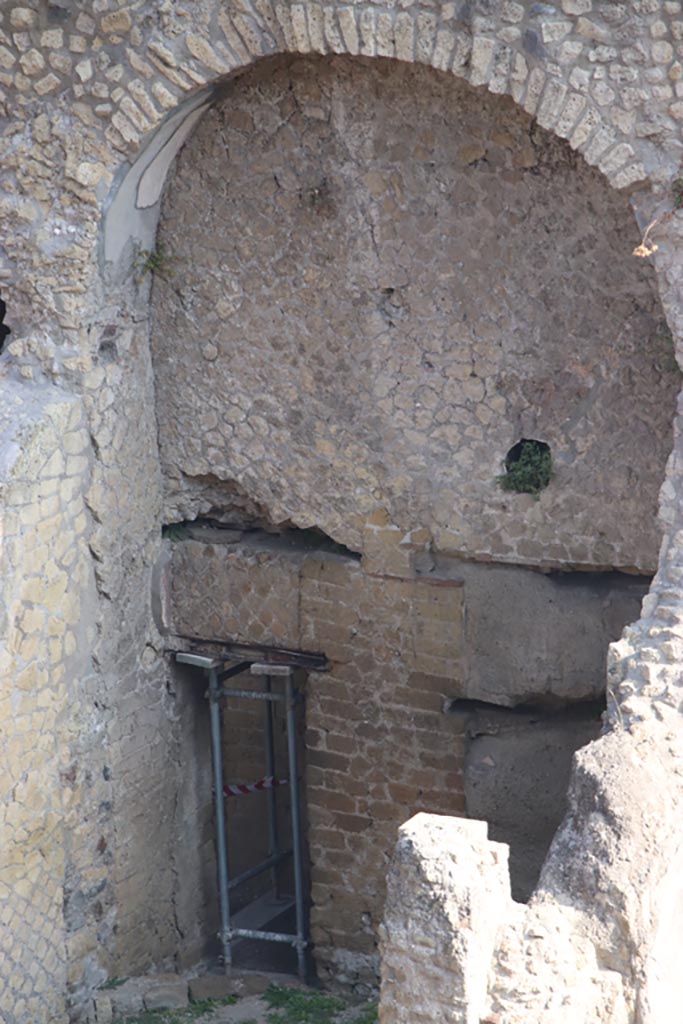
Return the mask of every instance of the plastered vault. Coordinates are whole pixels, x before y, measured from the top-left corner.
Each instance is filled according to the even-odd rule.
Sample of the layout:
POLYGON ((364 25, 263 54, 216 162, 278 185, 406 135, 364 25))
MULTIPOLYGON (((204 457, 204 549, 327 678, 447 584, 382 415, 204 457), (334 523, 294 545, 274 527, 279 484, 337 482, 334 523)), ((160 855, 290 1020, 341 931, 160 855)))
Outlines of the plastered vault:
MULTIPOLYGON (((661 0, 468 3, 152 2, 5 1, 0 7, 1 194, 0 283, 10 333, 0 354, 0 1015, 9 1024, 94 1020, 93 992, 108 978, 194 963, 204 954, 211 886, 201 752, 200 699, 171 669, 152 596, 166 523, 202 516, 243 526, 318 528, 344 551, 307 556, 296 577, 318 610, 282 624, 278 608, 244 607, 270 643, 294 629, 302 646, 325 644, 343 693, 336 708, 318 701, 317 796, 329 815, 311 819, 312 848, 335 816, 365 814, 333 803, 367 717, 346 732, 347 750, 326 748, 332 718, 348 722, 362 688, 381 687, 395 670, 416 672, 428 715, 413 732, 415 758, 454 727, 430 701, 473 695, 461 614, 462 582, 440 560, 655 574, 639 619, 610 647, 603 735, 576 755, 565 816, 528 905, 510 900, 505 847, 487 840, 485 824, 447 817, 462 805, 416 800, 408 792, 385 799, 387 855, 401 820, 420 809, 443 812, 404 825, 389 872, 386 910, 355 947, 346 940, 365 923, 325 907, 344 862, 312 864, 313 915, 322 971, 365 986, 377 975, 376 933, 382 954, 381 1021, 656 1023, 675 1019, 683 998, 676 933, 681 871, 682 497, 674 351, 683 331, 680 162, 683 113, 683 4, 661 0), (509 447, 529 435, 550 441, 557 475, 540 497, 503 496, 495 480, 509 447), (389 123, 392 109, 405 120, 405 132, 389 123)), ((388 731, 423 712, 407 683, 388 731)))

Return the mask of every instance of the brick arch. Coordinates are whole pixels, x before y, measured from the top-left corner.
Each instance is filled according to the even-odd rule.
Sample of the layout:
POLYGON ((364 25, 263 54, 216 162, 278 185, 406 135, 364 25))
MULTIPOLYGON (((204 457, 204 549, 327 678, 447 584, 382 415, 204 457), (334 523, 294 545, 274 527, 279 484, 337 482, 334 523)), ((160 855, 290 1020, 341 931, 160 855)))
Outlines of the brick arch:
MULTIPOLYGON (((114 152, 143 156, 154 133, 170 120, 178 106, 196 107, 204 90, 208 98, 228 80, 262 58, 282 54, 333 54, 392 58, 406 62, 424 64, 465 79, 471 85, 509 96, 544 128, 567 140, 592 165, 597 165, 615 188, 624 188, 646 180, 647 172, 627 122, 610 124, 603 111, 609 107, 603 79, 593 83, 575 67, 582 55, 587 62, 617 57, 617 51, 599 54, 580 13, 565 13, 544 22, 519 3, 503 4, 495 16, 470 15, 468 25, 450 2, 436 9, 415 4, 399 10, 380 3, 351 6, 336 2, 324 5, 311 0, 289 4, 260 0, 243 0, 232 14, 213 3, 185 33, 152 38, 143 53, 128 51, 129 63, 107 136, 114 152)), ((587 11, 590 0, 564 0, 564 11, 587 11)))

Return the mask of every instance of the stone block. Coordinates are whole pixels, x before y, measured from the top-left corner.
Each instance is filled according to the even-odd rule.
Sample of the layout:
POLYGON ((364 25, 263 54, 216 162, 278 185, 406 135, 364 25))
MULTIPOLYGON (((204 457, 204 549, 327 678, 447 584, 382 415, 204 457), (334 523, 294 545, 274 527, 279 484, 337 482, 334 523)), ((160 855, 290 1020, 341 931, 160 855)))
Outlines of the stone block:
POLYGON ((409 544, 403 545, 404 533, 396 525, 390 525, 378 527, 372 526, 365 528, 363 535, 363 550, 362 567, 368 574, 396 576, 400 578, 406 578, 414 575, 413 560, 413 550, 409 544))
POLYGON ((144 1008, 143 999, 144 986, 147 979, 141 978, 133 978, 128 980, 118 987, 111 990, 110 995, 111 1007, 114 1018, 136 1015, 142 1012, 144 1008))
POLYGON ((114 1018, 113 1016, 112 1001, 109 995, 104 993, 97 994, 94 1000, 95 1018, 97 1024, 112 1024, 114 1018))
POLYGON ((257 996, 263 994, 271 984, 272 977, 268 975, 256 972, 244 972, 239 974, 235 973, 233 975, 236 994, 241 997, 257 996))
POLYGON ((231 976, 207 974, 190 980, 189 985, 189 994, 191 1002, 195 1003, 207 1000, 220 1000, 235 994, 235 984, 231 976))
POLYGON ((412 1024, 415 1007, 419 1007, 424 1020, 437 1020, 446 1024, 473 1024, 481 1018, 485 1007, 487 972, 492 958, 497 929, 511 903, 506 846, 486 840, 486 823, 419 813, 401 828, 390 871, 384 923, 381 929, 382 975, 380 1019, 389 1019, 395 1024, 412 1024))
POLYGON ((183 978, 174 974, 162 974, 144 979, 144 984, 142 988, 143 996, 143 1005, 146 1010, 169 1009, 180 1009, 188 1007, 188 982, 183 978))

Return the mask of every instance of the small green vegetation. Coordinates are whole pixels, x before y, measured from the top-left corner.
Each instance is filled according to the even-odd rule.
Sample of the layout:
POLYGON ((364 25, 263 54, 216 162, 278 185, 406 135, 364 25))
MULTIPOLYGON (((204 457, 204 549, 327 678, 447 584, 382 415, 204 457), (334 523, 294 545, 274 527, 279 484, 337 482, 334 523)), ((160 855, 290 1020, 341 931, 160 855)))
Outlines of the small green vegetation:
POLYGON ((109 979, 104 983, 100 986, 100 990, 104 991, 116 989, 125 983, 127 979, 118 977, 115 976, 109 979))
MULTIPOLYGON (((193 1021, 204 1014, 211 1012, 221 1006, 229 1006, 237 1004, 237 998, 234 996, 228 996, 219 1000, 211 999, 207 999, 196 1001, 192 1001, 189 1010, 182 1011, 187 1015, 186 1020, 193 1021)), ((182 1023, 185 1024, 185 1017, 182 1023)))
POLYGON ((134 267, 138 283, 142 281, 148 273, 156 273, 161 275, 168 274, 172 260, 163 246, 160 242, 153 250, 143 249, 138 250, 134 258, 134 267))
POLYGON ((334 1015, 345 1008, 341 1000, 321 993, 289 988, 271 984, 264 994, 263 999, 270 1008, 269 1019, 274 1024, 331 1024, 334 1015))
POLYGON ((542 442, 524 439, 510 450, 505 462, 506 472, 497 478, 500 485, 504 490, 530 494, 536 496, 548 485, 552 476, 552 459, 549 446, 542 442))
MULTIPOLYGON (((347 1003, 340 999, 321 992, 271 984, 261 998, 266 1003, 269 1024, 343 1024, 378 1024, 377 1002, 370 1002, 351 1009, 347 1003)), ((234 996, 219 1000, 207 999, 192 1003, 187 1009, 145 1011, 141 1014, 117 1019, 113 1024, 197 1024, 207 1019, 207 1024, 212 1018, 208 1017, 221 1007, 237 1004, 238 1000, 234 996)), ((256 1024, 256 1019, 244 1020, 241 1024, 256 1024)), ((116 987, 108 982, 109 988, 116 987)))
POLYGON ((371 1002, 361 1009, 358 1016, 354 1017, 350 1024, 378 1024, 378 1004, 375 1002, 371 1002))
POLYGON ((234 996, 229 996, 219 1000, 208 999, 194 1002, 186 1009, 174 1009, 145 1011, 141 1014, 118 1019, 113 1024, 192 1024, 205 1015, 213 1012, 222 1006, 234 1005, 237 1001, 234 996))
POLYGON ((671 188, 674 211, 683 208, 683 176, 679 176, 672 181, 671 188))

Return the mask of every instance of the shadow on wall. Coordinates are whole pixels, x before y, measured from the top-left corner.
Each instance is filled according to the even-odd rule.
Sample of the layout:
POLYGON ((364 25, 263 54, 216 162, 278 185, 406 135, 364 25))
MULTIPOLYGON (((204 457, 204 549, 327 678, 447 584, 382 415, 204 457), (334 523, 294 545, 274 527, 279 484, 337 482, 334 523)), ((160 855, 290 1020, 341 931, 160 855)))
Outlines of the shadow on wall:
POLYGON ((537 883, 550 843, 564 816, 573 753, 599 736, 605 704, 605 668, 608 645, 620 636, 625 626, 637 619, 651 580, 617 573, 542 573, 521 567, 487 566, 437 559, 442 573, 456 573, 465 583, 467 669, 465 673, 465 698, 447 702, 446 711, 461 716, 465 740, 464 790, 467 816, 488 822, 490 839, 509 844, 512 895, 517 901, 526 902, 537 883))
POLYGON ((521 707, 510 709, 478 702, 461 701, 451 710, 463 716, 466 735, 465 778, 465 795, 468 817, 489 822, 489 839, 510 845, 510 871, 512 895, 517 902, 527 902, 535 888, 551 841, 565 814, 567 793, 574 752, 599 736, 604 702, 589 702, 554 711, 521 707))
POLYGON ((0 352, 2 352, 6 339, 11 332, 11 329, 4 322, 6 314, 6 302, 0 297, 0 352))

